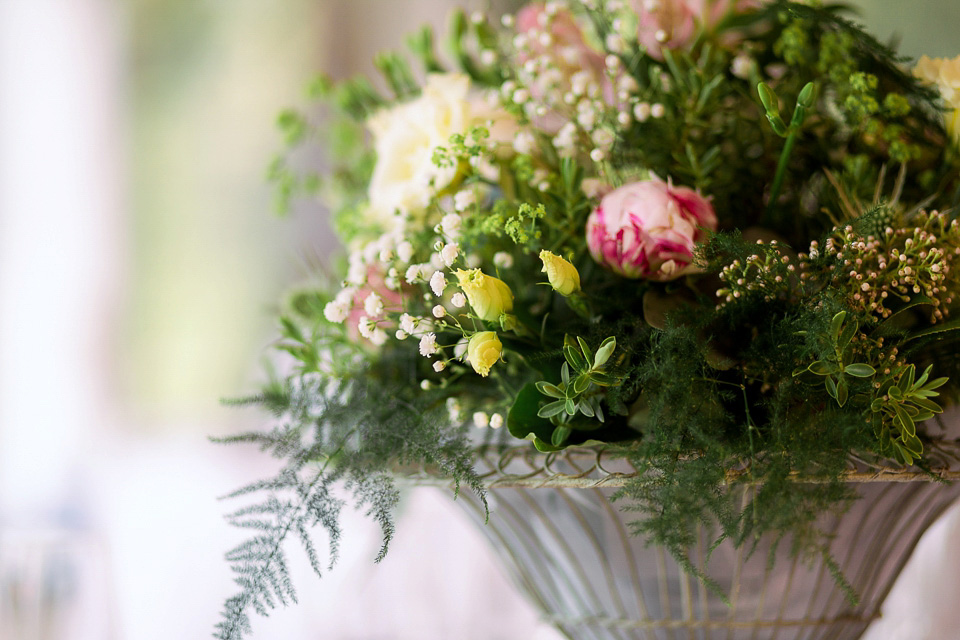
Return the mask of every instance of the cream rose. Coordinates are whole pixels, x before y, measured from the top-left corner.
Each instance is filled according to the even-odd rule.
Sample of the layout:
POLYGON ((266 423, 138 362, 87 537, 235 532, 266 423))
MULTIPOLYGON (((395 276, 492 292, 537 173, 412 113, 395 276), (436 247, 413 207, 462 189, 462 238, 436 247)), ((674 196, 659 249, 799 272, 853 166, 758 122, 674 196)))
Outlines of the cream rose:
POLYGON ((484 321, 491 322, 497 322, 503 314, 511 312, 513 308, 513 295, 508 285, 498 278, 484 274, 480 269, 473 269, 467 270, 457 269, 456 274, 458 282, 475 314, 484 321))
POLYGON ((472 93, 469 79, 465 74, 430 74, 420 96, 413 100, 378 112, 366 123, 373 136, 377 159, 369 188, 370 212, 375 219, 387 222, 399 212, 402 216, 422 210, 436 193, 449 185, 456 176, 457 167, 437 167, 433 161, 434 150, 439 146, 447 146, 451 135, 468 132, 473 126, 486 125, 491 131, 491 138, 495 143, 508 144, 513 139, 513 117, 503 110, 489 106, 479 95, 472 93))
POLYGON ((956 143, 960 145, 960 56, 952 59, 936 58, 921 56, 913 72, 915 76, 929 83, 936 85, 949 109, 944 114, 946 128, 949 134, 956 143))
POLYGON ((490 369, 500 358, 502 354, 502 344, 494 330, 475 333, 470 339, 467 346, 467 360, 475 371, 483 377, 488 376, 490 369))
POLYGON ((563 296, 569 296, 574 293, 580 291, 580 276, 575 266, 565 259, 547 250, 542 250, 539 255, 543 265, 542 272, 546 273, 551 287, 563 296))

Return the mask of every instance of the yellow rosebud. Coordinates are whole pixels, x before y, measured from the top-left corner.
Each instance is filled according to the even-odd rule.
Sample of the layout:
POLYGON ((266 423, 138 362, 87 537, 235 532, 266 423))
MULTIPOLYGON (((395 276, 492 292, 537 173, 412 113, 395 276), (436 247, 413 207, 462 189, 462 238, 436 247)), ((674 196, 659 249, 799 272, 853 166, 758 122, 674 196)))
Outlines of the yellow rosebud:
POLYGON ((580 290, 580 276, 575 266, 565 259, 547 250, 542 250, 539 255, 543 265, 542 272, 546 273, 551 287, 563 296, 568 296, 580 290))
POLYGON ((463 270, 458 269, 456 273, 459 284, 475 314, 484 321, 493 322, 499 321, 502 314, 511 312, 513 308, 513 295, 508 285, 496 277, 485 275, 478 269, 463 270))
POLYGON ((496 333, 492 331, 477 332, 470 338, 467 348, 467 360, 478 374, 485 377, 489 374, 490 368, 500 359, 502 352, 502 345, 496 333))

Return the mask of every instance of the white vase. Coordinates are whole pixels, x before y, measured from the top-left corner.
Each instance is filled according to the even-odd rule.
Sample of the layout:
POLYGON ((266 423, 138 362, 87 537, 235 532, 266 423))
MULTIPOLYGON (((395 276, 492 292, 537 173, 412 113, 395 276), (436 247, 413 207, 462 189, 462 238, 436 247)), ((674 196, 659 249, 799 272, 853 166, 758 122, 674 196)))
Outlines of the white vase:
MULTIPOLYGON (((508 474, 527 486, 494 486, 488 491, 489 521, 484 525, 484 511, 476 499, 462 494, 460 499, 492 544, 520 588, 560 631, 574 640, 852 640, 858 638, 879 614, 880 606, 922 534, 960 493, 960 486, 926 481, 852 483, 860 497, 843 515, 824 515, 819 523, 834 536, 829 549, 860 598, 857 606, 850 605, 821 559, 790 558, 788 539, 779 545, 772 569, 768 563, 770 541, 762 539, 751 555, 727 542, 713 551, 705 569, 729 597, 729 605, 693 577, 686 575, 665 549, 646 546, 642 539, 629 534, 627 523, 638 516, 608 501, 613 488, 534 486, 551 473, 569 474, 576 471, 559 461, 547 461, 555 467, 544 472, 542 457, 518 456, 507 463, 489 461, 492 478, 508 474)), ((700 543, 689 550, 689 558, 702 567, 712 538, 708 531, 700 531, 700 543)), ((593 484, 599 473, 585 475, 583 485, 593 484)))

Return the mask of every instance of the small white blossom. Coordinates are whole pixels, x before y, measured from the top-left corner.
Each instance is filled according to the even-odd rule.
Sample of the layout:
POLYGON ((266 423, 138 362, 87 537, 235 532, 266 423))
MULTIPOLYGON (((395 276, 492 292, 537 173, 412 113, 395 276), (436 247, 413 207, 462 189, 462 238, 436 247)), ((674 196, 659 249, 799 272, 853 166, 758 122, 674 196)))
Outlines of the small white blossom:
POLYGON ((407 264, 412 258, 414 249, 412 244, 408 241, 405 240, 397 246, 397 256, 400 261, 407 264))
POLYGON ((465 357, 467 353, 468 349, 469 340, 466 338, 461 338, 455 346, 454 349, 454 356, 461 361, 465 361, 465 357))
POLYGON ((446 278, 443 272, 437 270, 430 279, 429 283, 432 290, 436 296, 442 296, 447 284, 446 278))
POLYGON ((504 417, 499 413, 494 413, 490 418, 490 427, 494 429, 498 429, 502 427, 504 423, 504 417))
POLYGON ((423 380, 422 380, 420 384, 420 388, 425 391, 429 390, 432 386, 430 381, 425 379, 423 380))
POLYGON ((373 332, 369 339, 373 344, 377 346, 381 346, 387 341, 388 337, 387 333, 381 328, 376 328, 373 332))
POLYGON ((562 127, 553 139, 553 143, 556 149, 562 151, 568 151, 573 149, 575 145, 577 129, 575 123, 569 122, 562 127))
POLYGON ((490 418, 485 412, 479 411, 473 414, 472 419, 473 423, 479 428, 484 428, 490 425, 490 418))
POLYGON ((371 292, 364 301, 364 309, 366 314, 371 317, 377 317, 381 315, 384 309, 382 300, 378 294, 374 292, 371 292))
POLYGON ((455 243, 450 243, 443 247, 440 252, 441 259, 446 267, 451 267, 454 263, 459 255, 459 246, 455 243))
POLYGON ((433 333, 428 333, 421 337, 419 344, 419 351, 422 356, 429 357, 437 353, 436 335, 433 333))
POLYGON ((456 192, 453 197, 455 210, 461 212, 466 210, 476 203, 476 193, 472 187, 456 192))
POLYGON ((508 252, 501 251, 494 254, 493 258, 493 262, 496 267, 503 269, 508 269, 512 267, 514 263, 514 257, 508 252))
POLYGON ((432 312, 433 316, 438 319, 446 317, 446 309, 441 305, 437 305, 433 307, 432 312))
MULTIPOLYGON (((438 252, 431 255, 430 264, 434 271, 444 268, 444 263, 438 252)), ((436 274, 431 274, 431 279, 434 275, 436 274)))
POLYGON ((408 267, 405 274, 405 279, 410 285, 416 282, 423 277, 422 264, 413 264, 408 267))
POLYGON ((408 334, 404 331, 402 329, 398 329, 395 334, 396 339, 399 340, 405 340, 408 336, 408 334))
POLYGON ((479 268, 482 263, 482 259, 480 255, 475 253, 471 253, 466 256, 465 261, 468 268, 479 268))
POLYGON ((446 366, 445 362, 441 361, 438 361, 434 362, 433 367, 434 371, 438 372, 438 373, 444 370, 446 366))
POLYGON ((462 418, 462 408, 458 399, 450 397, 446 401, 446 407, 449 417, 452 422, 460 422, 462 418))
POLYGON ((483 65, 487 66, 491 66, 496 62, 497 58, 496 52, 492 50, 488 49, 483 49, 480 54, 480 60, 483 65))
POLYGON ((336 301, 331 301, 324 306, 324 315, 329 322, 338 324, 344 322, 349 314, 350 308, 336 301))
POLYGON ((400 329, 408 334, 412 334, 415 332, 417 323, 415 318, 407 313, 403 313, 400 318, 400 329))
POLYGON ((440 226, 440 230, 449 237, 454 237, 459 235, 462 222, 462 218, 457 214, 451 213, 446 215, 441 219, 440 226))
POLYGON ((651 106, 651 115, 655 118, 662 118, 665 114, 665 108, 663 104, 659 103, 656 103, 651 106))
POLYGON ((513 148, 518 154, 531 155, 534 151, 536 147, 536 138, 530 131, 521 131, 516 134, 513 143, 513 148))
POLYGON ((360 316, 358 323, 358 329, 361 336, 368 339, 371 339, 376 328, 376 323, 370 318, 366 316, 360 316))
POLYGON ((451 301, 455 308, 463 308, 466 304, 466 298, 464 294, 460 292, 456 292, 452 297, 451 301))

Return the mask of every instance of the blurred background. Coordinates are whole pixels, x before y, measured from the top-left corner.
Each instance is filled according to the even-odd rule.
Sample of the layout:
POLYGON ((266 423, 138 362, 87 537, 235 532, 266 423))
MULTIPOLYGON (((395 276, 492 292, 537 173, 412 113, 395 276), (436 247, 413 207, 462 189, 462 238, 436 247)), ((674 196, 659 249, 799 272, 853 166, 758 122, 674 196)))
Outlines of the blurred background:
MULTIPOLYGON (((321 69, 338 78, 369 69, 375 52, 402 47, 404 37, 425 22, 444 29, 452 0, 0 0, 0 640, 208 638, 223 600, 234 591, 223 553, 241 538, 220 517, 232 507, 215 498, 272 469, 255 451, 212 445, 206 438, 257 427, 262 415, 222 407, 218 400, 255 389, 265 348, 273 338, 273 302, 305 275, 308 258, 335 247, 321 208, 301 205, 291 220, 274 217, 264 168, 281 143, 273 125, 277 112, 304 100, 303 86, 321 69)), ((354 640, 559 638, 517 594, 449 497, 432 489, 408 493, 393 550, 379 567, 372 563, 379 541, 376 529, 352 512, 344 521, 348 540, 339 565, 321 582, 311 578, 305 564, 295 572, 302 605, 255 621, 255 638, 354 640)), ((960 532, 956 509, 930 532, 888 606, 887 617, 868 637, 932 640, 959 624, 955 594, 942 586, 960 565, 950 538, 960 532)), ((862 20, 882 38, 897 37, 906 55, 959 55, 960 4, 953 0, 920 0, 907 8, 898 0, 861 0, 862 20)), ((460 0, 455 4, 500 15, 512 3, 460 0)))

